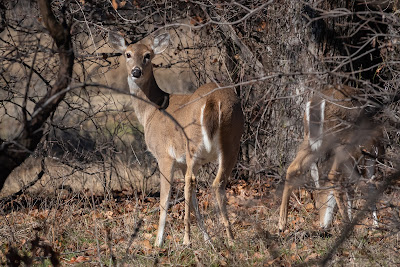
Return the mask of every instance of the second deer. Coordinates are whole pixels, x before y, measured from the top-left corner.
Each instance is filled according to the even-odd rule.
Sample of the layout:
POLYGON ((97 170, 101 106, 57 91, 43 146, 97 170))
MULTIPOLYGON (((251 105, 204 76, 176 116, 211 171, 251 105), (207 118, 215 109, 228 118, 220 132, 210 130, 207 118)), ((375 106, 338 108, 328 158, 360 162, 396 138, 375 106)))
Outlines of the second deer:
MULTIPOLYGON (((305 183, 304 178, 305 172, 310 171, 317 190, 316 206, 319 210, 320 220, 320 225, 323 229, 327 229, 332 221, 334 210, 337 203, 343 221, 351 221, 351 216, 354 186, 361 181, 362 175, 372 186, 374 181, 377 158, 383 155, 382 137, 382 128, 373 122, 368 114, 368 99, 360 93, 359 89, 347 86, 340 86, 328 86, 323 90, 317 93, 307 104, 304 119, 304 139, 298 149, 297 155, 288 168, 280 209, 279 230, 284 231, 287 221, 289 199, 293 189, 305 183)), ((376 210, 373 211, 374 224, 377 224, 376 210)))
POLYGON ((168 33, 160 35, 155 38, 151 47, 137 43, 128 45, 122 36, 114 33, 109 33, 109 43, 125 56, 130 92, 136 97, 131 100, 136 116, 144 128, 145 141, 149 150, 157 160, 160 171, 160 214, 158 232, 155 242, 155 246, 161 246, 164 238, 164 231, 175 169, 181 169, 185 176, 184 195, 185 199, 184 236, 184 244, 190 244, 190 210, 194 211, 200 228, 206 240, 210 239, 204 226, 202 216, 199 210, 196 195, 196 173, 202 165, 217 160, 219 165, 217 174, 212 185, 214 189, 219 211, 229 240, 233 238, 226 208, 225 188, 229 177, 236 162, 244 126, 244 119, 240 101, 232 88, 219 89, 215 83, 208 83, 198 88, 193 94, 185 95, 170 95, 159 88, 155 79, 153 72, 152 60, 156 54, 162 53, 168 46, 170 37, 168 33), (141 100, 153 103, 152 105, 141 100), (171 114, 169 118, 165 113, 171 114))

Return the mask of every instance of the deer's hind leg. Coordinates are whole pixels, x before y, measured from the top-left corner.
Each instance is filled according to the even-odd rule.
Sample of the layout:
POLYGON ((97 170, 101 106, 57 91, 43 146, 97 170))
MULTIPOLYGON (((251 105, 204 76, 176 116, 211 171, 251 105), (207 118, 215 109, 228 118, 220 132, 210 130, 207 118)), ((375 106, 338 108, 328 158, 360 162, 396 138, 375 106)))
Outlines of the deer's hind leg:
POLYGON ((185 227, 184 238, 184 245, 189 245, 190 243, 190 214, 192 203, 191 205, 193 194, 194 189, 195 191, 195 177, 193 173, 193 157, 188 154, 186 159, 187 165, 185 175, 184 197, 185 201, 185 208, 184 223, 185 227))
MULTIPOLYGON (((192 185, 191 187, 192 193, 191 192, 190 211, 194 211, 196 218, 198 226, 203 234, 204 240, 209 242, 210 238, 205 227, 203 217, 200 211, 197 198, 197 181, 196 176, 198 169, 199 168, 195 167, 192 172, 192 177, 191 181, 192 185)), ((181 169, 184 174, 186 174, 186 170, 187 170, 186 166, 182 166, 181 169)))
POLYGON ((218 212, 219 210, 220 217, 225 227, 225 228, 229 243, 233 240, 233 236, 228 216, 226 205, 226 186, 231 172, 233 167, 237 160, 231 160, 221 155, 219 159, 219 168, 215 179, 212 186, 217 202, 218 212))
POLYGON ((242 133, 234 135, 231 134, 229 138, 220 139, 220 149, 218 157, 218 161, 219 165, 217 174, 213 182, 212 187, 217 201, 216 202, 220 217, 224 225, 226 233, 228 238, 228 242, 232 244, 234 237, 232 231, 231 226, 228 215, 226 204, 226 186, 231 175, 232 170, 236 163, 239 151, 241 134, 242 133))

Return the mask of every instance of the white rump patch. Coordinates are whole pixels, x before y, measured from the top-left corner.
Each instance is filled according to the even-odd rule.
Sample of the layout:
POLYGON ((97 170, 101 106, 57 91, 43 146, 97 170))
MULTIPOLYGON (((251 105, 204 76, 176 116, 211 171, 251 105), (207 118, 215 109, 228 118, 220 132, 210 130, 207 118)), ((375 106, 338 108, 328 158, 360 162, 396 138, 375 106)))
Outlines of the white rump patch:
POLYGON ((206 104, 204 104, 204 105, 201 109, 200 120, 202 133, 204 146, 207 152, 210 152, 212 148, 212 143, 207 133, 205 126, 203 122, 204 118, 204 110, 206 106, 206 104))

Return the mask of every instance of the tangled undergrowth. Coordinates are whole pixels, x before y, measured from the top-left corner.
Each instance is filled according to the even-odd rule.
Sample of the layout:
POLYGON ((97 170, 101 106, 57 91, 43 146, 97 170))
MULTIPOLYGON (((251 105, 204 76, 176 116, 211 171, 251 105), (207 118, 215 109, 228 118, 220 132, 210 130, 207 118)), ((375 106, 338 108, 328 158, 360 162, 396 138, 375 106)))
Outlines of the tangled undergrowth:
MULTIPOLYGON (((206 226, 212 238, 212 243, 205 243, 197 227, 193 227, 192 243, 190 247, 182 244, 184 225, 183 185, 177 182, 168 218, 165 242, 162 248, 152 247, 158 224, 158 195, 128 195, 118 192, 105 196, 95 196, 88 193, 71 194, 66 192, 40 199, 25 195, 4 207, 0 224, 0 263, 17 266, 21 263, 36 266, 62 265, 95 266, 129 266, 133 264, 137 266, 162 265, 197 266, 305 266, 315 265, 330 248, 341 230, 340 219, 337 217, 329 235, 321 235, 318 226, 318 218, 310 192, 301 189, 291 198, 288 230, 279 235, 277 226, 280 195, 274 180, 268 178, 264 180, 246 181, 234 181, 228 187, 227 194, 228 208, 235 235, 234 245, 227 245, 222 223, 217 218, 213 203, 213 196, 207 187, 200 185, 198 192, 200 207, 204 216, 206 226)), ((400 234, 387 233, 385 221, 393 211, 389 206, 380 210, 379 216, 382 226, 376 230, 369 227, 372 221, 367 218, 362 222, 366 224, 357 226, 353 234, 336 253, 332 262, 333 266, 351 265, 356 266, 392 266, 400 263, 398 256, 400 249, 400 234)), ((395 199, 397 192, 392 192, 386 196, 395 199)))

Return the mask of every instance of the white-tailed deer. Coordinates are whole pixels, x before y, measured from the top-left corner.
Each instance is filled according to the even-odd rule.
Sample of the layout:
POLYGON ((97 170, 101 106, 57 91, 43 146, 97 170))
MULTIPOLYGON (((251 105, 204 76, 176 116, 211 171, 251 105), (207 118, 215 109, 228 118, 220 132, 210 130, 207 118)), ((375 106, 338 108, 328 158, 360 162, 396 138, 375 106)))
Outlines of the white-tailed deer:
POLYGON ((184 244, 190 244, 190 210, 194 210, 199 226, 206 240, 209 240, 198 205, 196 195, 196 173, 201 166, 209 162, 218 160, 219 166, 217 174, 213 183, 219 211, 229 240, 233 239, 226 208, 225 188, 229 177, 237 159, 244 122, 240 101, 232 88, 224 89, 218 89, 215 83, 206 84, 198 88, 192 95, 170 95, 160 89, 156 82, 153 72, 152 60, 155 55, 163 52, 169 44, 169 34, 163 34, 156 37, 151 47, 138 43, 128 45, 122 37, 114 33, 109 33, 109 41, 114 48, 125 55, 130 93, 140 98, 132 98, 132 104, 139 122, 143 125, 146 144, 149 150, 157 160, 160 171, 160 214, 158 232, 155 242, 155 246, 162 246, 166 220, 175 168, 181 169, 185 176, 184 196, 185 200, 185 212, 184 223, 185 227, 184 244), (177 121, 175 122, 162 111, 162 109, 171 115, 177 121), (146 103, 140 99, 150 101, 157 106, 146 103))
MULTIPOLYGON (((334 209, 337 203, 343 221, 351 221, 351 215, 354 185, 361 183, 361 176, 365 177, 371 187, 376 185, 371 182, 374 178, 377 158, 383 154, 382 137, 382 128, 378 125, 374 124, 368 114, 367 98, 361 95, 359 89, 346 86, 328 86, 322 92, 318 92, 307 104, 304 119, 304 139, 299 148, 295 158, 288 168, 283 193, 280 209, 279 230, 282 231, 286 228, 289 199, 293 188, 303 185, 306 181, 304 181, 305 172, 310 171, 316 187, 316 206, 319 210, 320 226, 324 229, 329 227, 333 217, 334 209)), ((374 224, 377 224, 376 212, 374 208, 374 224)))

